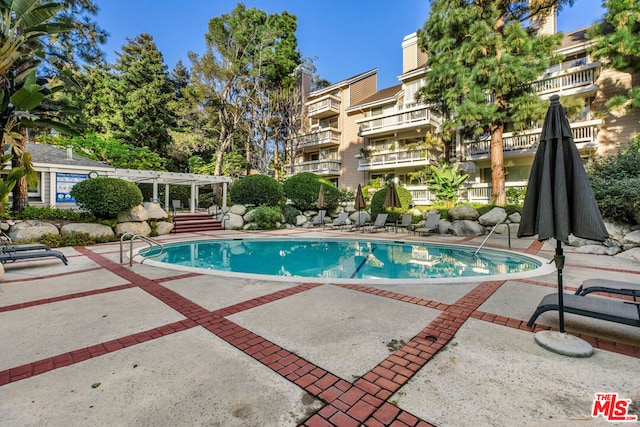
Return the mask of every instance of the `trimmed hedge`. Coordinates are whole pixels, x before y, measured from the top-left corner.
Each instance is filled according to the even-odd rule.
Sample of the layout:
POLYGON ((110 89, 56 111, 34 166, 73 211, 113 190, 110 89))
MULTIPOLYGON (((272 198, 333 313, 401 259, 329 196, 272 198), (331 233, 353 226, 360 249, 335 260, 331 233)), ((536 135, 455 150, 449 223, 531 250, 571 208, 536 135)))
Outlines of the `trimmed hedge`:
POLYGON ((277 206, 283 198, 284 192, 281 184, 273 178, 265 175, 256 174, 247 176, 234 182, 230 189, 229 194, 230 199, 234 203, 246 205, 258 205, 277 206))
POLYGON ((317 204, 320 187, 324 185, 325 201, 325 209, 332 210, 338 206, 341 194, 332 182, 313 173, 305 172, 291 176, 283 184, 284 194, 291 201, 294 206, 301 210, 317 210, 317 204))
POLYGON ((371 202, 371 212, 372 220, 374 220, 378 213, 388 213, 387 222, 394 222, 397 220, 401 219, 401 215, 407 211, 412 201, 411 193, 403 187, 396 187, 396 188, 402 207, 393 209, 389 208, 384 208, 384 203, 388 190, 388 186, 377 191, 373 196, 371 202))
POLYGON ((140 190, 135 184, 118 178, 99 177, 87 179, 76 184, 72 188, 70 193, 80 207, 88 211, 97 218, 103 218, 105 219, 116 218, 118 214, 141 204, 144 199, 140 190))

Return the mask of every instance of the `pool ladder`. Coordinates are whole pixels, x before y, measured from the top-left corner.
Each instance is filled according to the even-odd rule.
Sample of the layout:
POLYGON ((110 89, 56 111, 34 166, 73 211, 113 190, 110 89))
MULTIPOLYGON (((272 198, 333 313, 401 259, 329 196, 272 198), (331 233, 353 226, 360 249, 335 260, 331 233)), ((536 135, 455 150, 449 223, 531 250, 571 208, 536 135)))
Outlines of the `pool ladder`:
MULTIPOLYGON (((493 226, 493 227, 489 233, 478 248, 476 250, 474 253, 474 256, 477 256, 478 252, 483 248, 485 244, 494 232, 499 225, 504 224, 506 223, 506 219, 502 221, 493 226)), ((508 238, 508 246, 510 250, 511 248, 511 230, 509 226, 509 224, 507 224, 508 238)))
MULTIPOLYGON (((126 237, 131 237, 129 241, 129 266, 133 266, 133 244, 134 240, 138 239, 144 241, 151 247, 159 247, 160 251, 156 254, 148 256, 153 257, 158 256, 164 252, 164 246, 160 243, 143 235, 127 232, 122 235, 120 241, 120 263, 123 264, 123 242, 126 237)), ((144 258, 140 263, 142 264, 147 258, 144 258)))

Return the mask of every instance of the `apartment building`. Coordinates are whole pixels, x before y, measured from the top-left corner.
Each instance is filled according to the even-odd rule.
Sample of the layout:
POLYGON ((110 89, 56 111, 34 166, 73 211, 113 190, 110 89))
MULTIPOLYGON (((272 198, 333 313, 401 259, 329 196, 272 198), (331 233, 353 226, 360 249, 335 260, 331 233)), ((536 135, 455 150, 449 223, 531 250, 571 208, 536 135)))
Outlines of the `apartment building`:
MULTIPOLYGON (((411 191, 415 205, 432 204, 433 197, 425 186, 416 181, 415 172, 443 158, 442 148, 430 144, 430 136, 437 133, 442 120, 440 113, 415 100, 414 95, 423 84, 426 73, 426 54, 418 49, 417 33, 405 37, 402 43, 403 69, 398 85, 376 91, 377 68, 319 90, 308 92, 305 103, 306 115, 305 128, 292 146, 295 152, 292 173, 313 172, 332 180, 338 187, 352 189, 375 178, 393 179, 411 191)), ((603 68, 599 62, 591 59, 587 51, 586 28, 566 33, 557 52, 564 60, 548 70, 533 84, 539 96, 545 100, 555 94, 584 99, 585 108, 579 115, 570 118, 575 143, 582 156, 606 155, 616 151, 640 131, 640 112, 608 111, 605 104, 610 97, 626 92, 640 76, 603 68)), ((462 201, 491 202, 490 136, 468 139, 458 134, 448 158, 471 176, 461 194, 462 201)), ((539 123, 530 129, 516 132, 506 128, 503 138, 504 157, 507 171, 506 187, 525 188, 541 131, 539 123)), ((549 33, 556 32, 555 17, 539 24, 539 31, 549 33)))

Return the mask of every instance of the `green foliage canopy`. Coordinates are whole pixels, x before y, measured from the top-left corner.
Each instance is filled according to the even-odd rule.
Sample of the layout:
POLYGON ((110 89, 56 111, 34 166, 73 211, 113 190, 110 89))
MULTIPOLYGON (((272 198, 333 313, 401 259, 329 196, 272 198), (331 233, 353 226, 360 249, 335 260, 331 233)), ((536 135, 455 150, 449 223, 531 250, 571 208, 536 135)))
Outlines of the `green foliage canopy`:
POLYGON ((372 198, 370 207, 372 218, 376 217, 378 213, 387 213, 388 215, 387 222, 394 222, 400 219, 402 214, 406 212, 412 201, 411 193, 403 187, 395 187, 401 203, 402 208, 384 208, 384 203, 389 187, 385 187, 377 191, 376 191, 372 198))
POLYGON ((296 207, 301 210, 317 210, 317 203, 321 185, 324 186, 325 200, 325 208, 329 210, 335 209, 338 205, 341 196, 339 191, 332 182, 318 175, 308 172, 304 172, 292 176, 283 182, 284 194, 291 202, 296 207))
POLYGON ((275 206, 279 204, 283 197, 283 189, 281 184, 273 178, 265 175, 256 174, 244 177, 234 182, 229 192, 230 199, 235 203, 260 206, 261 205, 275 206))
POLYGON ((78 183, 73 186, 70 193, 80 207, 88 211, 97 218, 109 219, 116 218, 118 214, 142 203, 143 199, 140 189, 133 183, 117 178, 112 178, 101 177, 84 180, 78 183))

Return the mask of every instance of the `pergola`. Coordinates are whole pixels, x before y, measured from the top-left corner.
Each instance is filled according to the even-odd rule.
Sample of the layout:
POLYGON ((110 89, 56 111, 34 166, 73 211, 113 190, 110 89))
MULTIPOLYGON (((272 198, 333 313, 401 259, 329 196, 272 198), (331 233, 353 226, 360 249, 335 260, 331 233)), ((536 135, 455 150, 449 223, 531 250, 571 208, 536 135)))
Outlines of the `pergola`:
POLYGON ((190 185, 191 189, 189 212, 194 213, 196 210, 197 201, 200 186, 223 184, 222 207, 226 207, 227 191, 228 184, 232 182, 231 177, 202 175, 197 174, 166 172, 142 170, 122 169, 116 169, 112 172, 107 172, 108 176, 123 179, 135 183, 149 183, 153 184, 153 201, 158 201, 158 184, 165 184, 165 206, 170 206, 169 185, 190 185))

